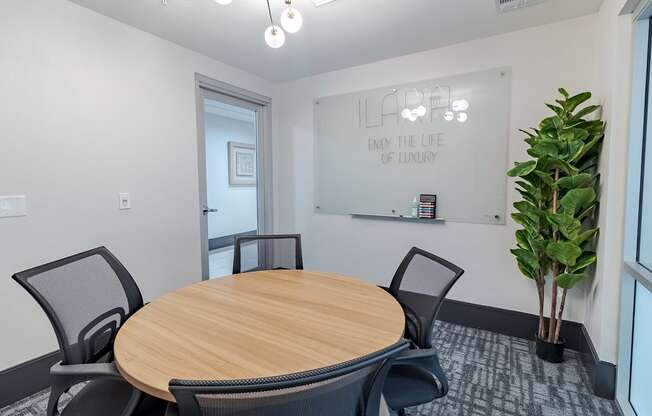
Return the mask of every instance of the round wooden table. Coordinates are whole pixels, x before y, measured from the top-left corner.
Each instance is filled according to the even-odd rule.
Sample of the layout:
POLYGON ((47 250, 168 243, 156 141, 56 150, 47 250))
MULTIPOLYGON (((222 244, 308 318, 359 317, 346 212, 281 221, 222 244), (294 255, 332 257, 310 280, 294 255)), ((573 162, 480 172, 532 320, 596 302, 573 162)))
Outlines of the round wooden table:
POLYGON ((240 274, 194 284, 167 294, 145 306, 127 321, 118 333, 114 348, 116 364, 124 378, 144 392, 165 400, 175 401, 168 389, 169 381, 174 378, 192 380, 228 380, 270 377, 317 369, 348 361, 382 350, 400 340, 404 329, 404 316, 400 305, 384 290, 366 282, 332 273, 289 270, 277 270, 240 274))

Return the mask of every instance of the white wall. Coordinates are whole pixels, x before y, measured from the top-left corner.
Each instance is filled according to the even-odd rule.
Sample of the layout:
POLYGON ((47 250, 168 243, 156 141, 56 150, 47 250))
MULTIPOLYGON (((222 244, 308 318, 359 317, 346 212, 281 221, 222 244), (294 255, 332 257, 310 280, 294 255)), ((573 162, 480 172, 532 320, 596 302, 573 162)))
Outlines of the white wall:
POLYGON ((147 299, 201 278, 195 85, 195 72, 272 97, 274 89, 268 82, 63 0, 3 0, 0 16, 0 142, 0 195, 27 194, 29 217, 0 219, 0 302, 2 306, 0 370, 56 349, 56 342, 46 318, 32 299, 9 278, 14 272, 99 245, 107 245, 131 271, 147 299), (118 211, 118 192, 131 192, 133 210, 118 211))
MULTIPOLYGON (((316 214, 313 208, 313 100, 319 97, 511 65, 513 73, 511 117, 509 144, 509 163, 527 158, 523 136, 516 130, 536 125, 549 111, 543 104, 557 98, 557 89, 562 86, 573 92, 593 89, 594 75, 591 69, 596 61, 598 43, 595 35, 599 31, 597 14, 572 20, 401 57, 285 83, 280 86, 279 132, 276 136, 281 154, 287 160, 278 171, 277 212, 286 214, 277 222, 279 226, 303 233, 306 267, 347 273, 379 283, 388 283, 402 257, 412 245, 416 245, 439 254, 464 268, 466 272, 451 294, 452 298, 475 303, 533 313, 537 311, 536 291, 532 283, 521 276, 509 251, 514 245, 515 224, 510 220, 505 226, 452 223, 434 225, 358 219, 347 216, 316 214)), ((566 315, 567 319, 583 322, 585 317, 584 287, 571 293, 566 315)), ((508 208, 519 197, 509 181, 508 208)))
POLYGON ((256 130, 254 122, 246 122, 212 114, 205 113, 205 125, 207 169, 207 201, 209 207, 218 209, 218 213, 210 213, 208 220, 208 239, 245 232, 257 229, 257 191, 255 186, 233 186, 229 185, 228 145, 229 141, 244 143, 256 144, 256 130))
POLYGON ((586 326, 601 360, 616 363, 619 325, 619 306, 623 259, 624 222, 627 167, 627 155, 629 132, 629 112, 631 92, 632 54, 632 15, 618 16, 626 1, 622 0, 605 0, 598 16, 598 31, 596 35, 600 46, 599 52, 595 66, 596 80, 595 90, 603 107, 603 119, 608 123, 601 162, 600 235, 598 250, 599 262, 596 269, 596 275, 590 286, 586 295, 586 326))

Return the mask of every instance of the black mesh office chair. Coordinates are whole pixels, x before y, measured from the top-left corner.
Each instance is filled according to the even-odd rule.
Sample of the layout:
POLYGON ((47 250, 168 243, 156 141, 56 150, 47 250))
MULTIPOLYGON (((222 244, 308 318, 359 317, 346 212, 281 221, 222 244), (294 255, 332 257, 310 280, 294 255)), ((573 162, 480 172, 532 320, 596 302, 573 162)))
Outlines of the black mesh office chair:
MULTIPOLYGON (((26 289, 44 310, 54 329, 62 354, 62 361, 51 368, 52 387, 47 410, 47 416, 59 415, 58 402, 61 395, 76 384, 88 382, 66 407, 61 414, 67 416, 108 416, 142 414, 137 410, 142 403, 143 394, 123 380, 112 361, 113 342, 118 330, 131 315, 144 305, 141 293, 132 277, 123 265, 104 246, 14 274, 13 279, 26 289)), ((156 413, 154 399, 147 400, 148 411, 156 413)))
POLYGON ((381 398, 383 381, 395 357, 409 347, 407 341, 402 341, 387 349, 375 354, 335 366, 308 372, 255 380, 215 381, 193 381, 171 380, 169 388, 177 402, 177 406, 170 406, 167 415, 192 416, 378 416, 380 412, 381 398))
POLYGON ((235 237, 234 257, 233 266, 233 274, 237 274, 245 272, 265 270, 288 269, 303 270, 303 260, 300 234, 280 234, 278 235, 243 235, 235 237))
POLYGON ((397 270, 387 291, 399 301, 404 311, 406 320, 405 337, 411 341, 411 349, 396 360, 388 375, 384 390, 384 395, 389 407, 400 415, 404 413, 405 408, 427 403, 446 395, 448 391, 448 381, 444 372, 440 365, 438 355, 432 344, 432 333, 436 317, 444 299, 450 290, 464 272, 461 268, 424 250, 413 247, 404 258, 397 270))

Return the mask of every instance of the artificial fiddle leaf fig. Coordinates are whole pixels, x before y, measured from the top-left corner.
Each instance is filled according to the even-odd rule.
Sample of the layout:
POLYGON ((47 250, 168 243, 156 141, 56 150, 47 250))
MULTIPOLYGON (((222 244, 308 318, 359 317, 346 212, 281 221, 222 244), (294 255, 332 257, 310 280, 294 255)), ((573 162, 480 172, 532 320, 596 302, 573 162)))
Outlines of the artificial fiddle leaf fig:
POLYGON ((592 248, 599 229, 591 227, 598 202, 596 192, 599 180, 597 169, 604 132, 604 122, 598 119, 586 119, 590 115, 596 113, 601 107, 596 105, 581 106, 591 99, 591 93, 585 92, 571 96, 565 89, 559 88, 560 97, 555 104, 546 104, 553 114, 540 122, 537 128, 522 131, 526 136, 525 141, 529 146, 527 153, 532 159, 517 164, 507 173, 511 177, 517 177, 516 186, 522 200, 513 204, 516 211, 511 217, 523 228, 516 231, 517 248, 512 250, 519 269, 523 275, 535 281, 538 289, 540 312, 544 309, 544 288, 548 275, 552 272, 552 305, 549 323, 546 329, 542 311, 539 316, 539 337, 550 342, 558 342, 567 290, 586 277, 589 266, 596 263, 597 258, 592 248), (557 309, 558 288, 563 289, 561 303, 557 309))

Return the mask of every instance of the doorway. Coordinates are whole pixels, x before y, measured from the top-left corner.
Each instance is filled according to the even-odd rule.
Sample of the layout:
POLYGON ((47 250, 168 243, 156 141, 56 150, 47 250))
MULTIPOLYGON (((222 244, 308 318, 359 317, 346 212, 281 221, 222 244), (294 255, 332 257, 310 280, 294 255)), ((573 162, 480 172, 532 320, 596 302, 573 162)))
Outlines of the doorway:
MULTIPOLYGON (((202 259, 202 274, 204 279, 223 277, 232 273, 234 250, 234 238, 239 235, 264 234, 269 216, 269 188, 266 184, 268 180, 265 145, 269 136, 268 123, 269 102, 260 99, 250 100, 250 96, 223 84, 213 81, 208 85, 200 80, 198 84, 198 139, 201 217, 202 259)), ((254 244, 244 246, 241 253, 243 263, 253 269, 265 254, 254 244)))

